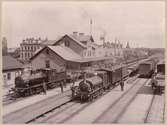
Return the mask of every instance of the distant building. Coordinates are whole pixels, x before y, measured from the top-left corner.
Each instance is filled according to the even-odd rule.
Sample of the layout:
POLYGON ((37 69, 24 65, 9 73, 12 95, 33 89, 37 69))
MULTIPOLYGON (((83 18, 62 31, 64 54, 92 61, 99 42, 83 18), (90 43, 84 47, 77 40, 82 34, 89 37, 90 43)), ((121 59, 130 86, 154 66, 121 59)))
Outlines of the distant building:
POLYGON ((3 37, 2 40, 2 55, 7 55, 8 52, 7 41, 6 37, 3 37))
POLYGON ((10 56, 3 56, 2 58, 3 64, 2 62, 2 67, 3 77, 4 87, 14 87, 15 79, 19 74, 21 74, 23 64, 21 63, 17 60, 10 56))
POLYGON ((103 45, 99 46, 96 50, 96 57, 112 56, 114 57, 115 56, 122 56, 123 54, 123 46, 124 45, 120 44, 120 42, 116 43, 115 41, 115 43, 111 42, 112 43, 108 42, 104 42, 103 45))
POLYGON ((25 41, 24 39, 20 45, 20 60, 25 61, 29 61, 29 60, 34 54, 38 49, 42 48, 41 43, 41 39, 40 38, 38 39, 30 38, 26 38, 25 41))
POLYGON ((129 42, 127 42, 126 48, 130 49, 128 48, 130 48, 129 42))
POLYGON ((53 44, 57 41, 55 40, 48 40, 48 38, 42 39, 40 37, 36 39, 32 37, 33 38, 26 38, 25 41, 24 39, 20 45, 19 54, 20 52, 20 60, 24 62, 28 62, 31 57, 41 49, 46 46, 54 45, 53 44))

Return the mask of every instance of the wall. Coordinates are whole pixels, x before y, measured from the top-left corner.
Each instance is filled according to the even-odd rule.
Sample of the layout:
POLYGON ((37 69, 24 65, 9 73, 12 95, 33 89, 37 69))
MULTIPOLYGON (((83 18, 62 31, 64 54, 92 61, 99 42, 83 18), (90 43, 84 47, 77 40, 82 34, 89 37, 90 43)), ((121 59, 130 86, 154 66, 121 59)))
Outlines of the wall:
POLYGON ((69 46, 65 46, 70 48, 72 49, 72 50, 82 56, 82 55, 84 48, 82 47, 77 43, 70 38, 69 37, 65 37, 60 41, 57 43, 60 45, 64 44, 65 45, 65 41, 69 41, 70 42, 69 46))
POLYGON ((21 75, 21 70, 13 70, 11 71, 7 71, 3 72, 3 84, 4 82, 3 86, 7 88, 10 87, 14 87, 15 79, 20 73, 21 75), (10 79, 11 77, 10 81, 7 77, 8 73, 12 74, 11 75, 11 76, 10 79))
POLYGON ((71 62, 69 61, 65 64, 67 64, 67 70, 79 70, 80 68, 80 63, 75 62, 71 62))
POLYGON ((44 50, 38 55, 33 59, 32 58, 31 63, 32 67, 37 68, 35 69, 46 68, 46 60, 49 60, 50 62, 50 68, 57 69, 58 73, 60 71, 64 71, 65 69, 65 62, 62 58, 57 55, 52 51, 48 49, 49 50, 49 54, 47 54, 46 49, 44 50))

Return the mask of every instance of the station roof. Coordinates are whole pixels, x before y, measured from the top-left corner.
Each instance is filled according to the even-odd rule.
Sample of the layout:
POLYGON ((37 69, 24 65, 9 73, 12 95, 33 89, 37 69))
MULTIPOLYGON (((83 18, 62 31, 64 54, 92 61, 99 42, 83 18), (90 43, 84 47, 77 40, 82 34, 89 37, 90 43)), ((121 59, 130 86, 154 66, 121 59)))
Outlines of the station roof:
POLYGON ((90 35, 84 35, 86 34, 81 35, 77 35, 71 34, 70 37, 72 37, 76 39, 81 42, 84 41, 89 41, 94 42, 93 37, 90 35))
POLYGON ((165 60, 161 60, 157 63, 160 64, 165 64, 165 60))
POLYGON ((111 59, 114 57, 109 56, 111 57, 98 57, 86 58, 82 58, 78 60, 74 60, 82 63, 87 62, 91 62, 98 61, 102 60, 100 61, 104 60, 111 59))
POLYGON ((44 41, 40 44, 47 45, 52 45, 58 40, 46 40, 48 41, 44 41))
POLYGON ((80 60, 81 58, 82 57, 71 49, 67 47, 63 46, 64 47, 60 46, 48 46, 49 48, 60 56, 64 59, 70 61, 80 60))
POLYGON ((10 56, 3 56, 3 63, 2 64, 3 70, 8 70, 21 69, 23 66, 23 64, 21 63, 16 59, 10 56))
POLYGON ((85 48, 87 48, 87 46, 82 43, 77 39, 71 36, 71 35, 67 35, 67 34, 63 36, 52 45, 57 45, 57 43, 58 43, 63 39, 66 37, 70 38, 71 39, 82 47, 85 48))

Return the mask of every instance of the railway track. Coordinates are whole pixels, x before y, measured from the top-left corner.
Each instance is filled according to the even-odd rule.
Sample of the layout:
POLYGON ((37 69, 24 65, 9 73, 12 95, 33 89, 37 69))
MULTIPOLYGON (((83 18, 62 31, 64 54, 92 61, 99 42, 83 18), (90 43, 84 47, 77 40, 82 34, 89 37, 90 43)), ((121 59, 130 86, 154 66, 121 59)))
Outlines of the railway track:
POLYGON ((133 101, 137 95, 138 90, 148 82, 150 81, 146 79, 147 80, 142 81, 142 79, 139 79, 138 77, 138 79, 134 85, 123 95, 114 102, 105 112, 94 121, 94 123, 117 123, 121 117, 124 113, 126 109, 133 101), (111 115, 112 113, 112 117, 111 115))
MULTIPOLYGON (((102 96, 98 97, 98 99, 96 99, 91 102, 86 103, 82 103, 71 101, 59 107, 55 107, 55 108, 45 113, 40 115, 41 116, 36 117, 31 120, 25 123, 64 123, 64 122, 69 120, 71 118, 76 115, 83 110, 88 106, 93 103, 94 103, 99 99, 101 98, 110 91, 116 87, 114 87, 112 88, 108 91, 104 92, 102 96)), ((136 77, 131 78, 131 80, 135 81, 137 79, 137 75, 136 77)))
POLYGON ((43 100, 39 102, 33 104, 25 107, 21 109, 15 111, 4 116, 3 115, 3 119, 4 123, 25 123, 35 118, 36 117, 41 116, 39 115, 44 114, 48 112, 52 109, 56 107, 61 107, 59 106, 63 105, 68 102, 71 101, 70 98, 71 92, 69 91, 67 91, 62 94, 57 95, 56 97, 54 96, 50 97, 45 100, 43 100), (49 102, 49 106, 48 104, 49 102))
MULTIPOLYGON (((112 88, 108 91, 104 92, 102 96, 98 97, 99 98, 91 102, 86 103, 72 102, 72 100, 60 106, 54 108, 34 118, 26 122, 27 123, 55 123, 56 120, 56 123, 62 123, 66 121, 77 114, 79 112, 83 110, 88 106, 93 103, 97 100, 101 98, 110 91, 116 87, 116 86, 112 88)), ((129 80, 133 81, 131 80, 135 81, 136 80, 138 76, 134 77, 129 80)), ((118 83, 117 86, 119 85, 118 83)))

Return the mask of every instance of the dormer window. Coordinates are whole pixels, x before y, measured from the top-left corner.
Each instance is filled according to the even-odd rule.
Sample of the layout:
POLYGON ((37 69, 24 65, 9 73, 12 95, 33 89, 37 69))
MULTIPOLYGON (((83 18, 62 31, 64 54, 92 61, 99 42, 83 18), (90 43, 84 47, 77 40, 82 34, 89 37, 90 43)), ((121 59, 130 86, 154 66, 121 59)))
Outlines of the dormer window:
POLYGON ((65 41, 65 46, 69 47, 70 46, 70 42, 69 41, 65 41))

